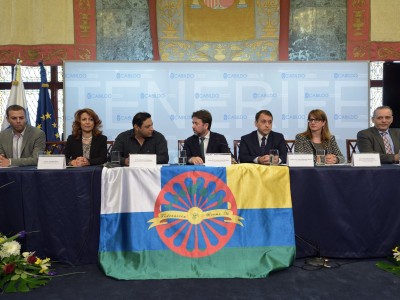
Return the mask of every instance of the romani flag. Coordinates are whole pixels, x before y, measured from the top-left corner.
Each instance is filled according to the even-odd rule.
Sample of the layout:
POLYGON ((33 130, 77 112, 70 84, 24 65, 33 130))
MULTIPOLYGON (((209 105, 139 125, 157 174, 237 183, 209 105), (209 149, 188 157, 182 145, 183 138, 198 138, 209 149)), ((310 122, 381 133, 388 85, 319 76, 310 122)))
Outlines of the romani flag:
POLYGON ((227 167, 179 166, 164 166, 150 169, 144 168, 104 168, 102 176, 102 194, 99 255, 100 263, 106 275, 120 279, 223 278, 265 278, 271 271, 285 268, 291 265, 295 256, 295 242, 289 176, 288 168, 279 166, 268 167, 254 164, 241 164, 227 167))

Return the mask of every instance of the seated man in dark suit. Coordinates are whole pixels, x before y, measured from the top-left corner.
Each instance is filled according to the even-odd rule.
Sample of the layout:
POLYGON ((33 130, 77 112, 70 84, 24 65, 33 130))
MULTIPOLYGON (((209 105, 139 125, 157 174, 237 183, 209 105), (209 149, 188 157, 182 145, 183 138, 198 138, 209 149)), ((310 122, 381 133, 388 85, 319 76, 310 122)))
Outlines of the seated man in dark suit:
POLYGON ((278 149, 280 161, 282 163, 286 163, 287 153, 287 148, 283 134, 272 131, 272 127, 273 117, 270 111, 266 110, 260 110, 255 117, 255 125, 258 129, 241 137, 239 156, 240 163, 248 163, 269 164, 269 151, 272 149, 278 149))
POLYGON ((38 157, 38 152, 44 152, 46 140, 45 133, 41 130, 26 123, 26 112, 24 108, 18 105, 12 105, 7 108, 6 112, 7 120, 10 125, 10 127, 0 132, 0 167, 37 165, 38 157))
POLYGON ((205 162, 205 153, 231 153, 230 149, 227 142, 226 138, 221 134, 210 131, 212 122, 212 117, 210 112, 206 110, 200 110, 192 113, 192 126, 194 134, 190 137, 185 140, 184 145, 184 150, 186 150, 187 159, 189 164, 200 165, 205 162))
POLYGON ((169 160, 167 142, 164 136, 159 132, 154 130, 153 126, 153 122, 149 113, 145 112, 139 112, 134 116, 132 121, 133 129, 120 133, 117 137, 113 145, 112 151, 117 151, 121 153, 121 165, 129 166, 129 154, 156 154, 156 160, 157 164, 167 164, 169 160))
POLYGON ((379 153, 381 163, 393 163, 399 161, 400 137, 400 129, 396 128, 389 128, 393 121, 393 113, 391 108, 387 106, 380 106, 375 109, 371 119, 375 126, 358 132, 357 137, 357 147, 361 153, 379 153))

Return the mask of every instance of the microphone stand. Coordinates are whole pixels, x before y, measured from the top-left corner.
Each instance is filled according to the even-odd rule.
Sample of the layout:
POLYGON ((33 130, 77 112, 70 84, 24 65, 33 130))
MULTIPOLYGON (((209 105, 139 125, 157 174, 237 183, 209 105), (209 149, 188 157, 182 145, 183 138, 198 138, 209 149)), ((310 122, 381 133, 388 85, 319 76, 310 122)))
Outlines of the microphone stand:
POLYGON ((308 258, 305 260, 305 264, 317 267, 324 267, 329 268, 332 267, 328 265, 328 259, 324 257, 321 257, 320 253, 320 249, 318 245, 315 245, 313 244, 308 240, 296 234, 295 233, 295 237, 309 246, 316 251, 316 256, 314 257, 308 258))
POLYGON ((0 185, 0 189, 9 185, 15 182, 16 181, 12 181, 10 182, 5 184, 1 186, 0 185))

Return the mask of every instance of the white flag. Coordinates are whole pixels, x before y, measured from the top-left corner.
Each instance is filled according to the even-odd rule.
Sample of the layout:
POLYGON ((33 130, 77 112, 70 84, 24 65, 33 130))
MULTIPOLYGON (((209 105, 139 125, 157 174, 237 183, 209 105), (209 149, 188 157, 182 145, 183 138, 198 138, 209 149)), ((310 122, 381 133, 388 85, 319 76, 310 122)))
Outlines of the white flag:
MULTIPOLYGON (((30 120, 28 111, 26 98, 24 86, 22 79, 21 72, 21 65, 22 61, 19 59, 17 59, 17 64, 15 65, 14 76, 11 89, 10 94, 8 101, 7 108, 12 105, 19 105, 25 108, 26 112, 26 120, 27 124, 30 124, 30 120)), ((9 124, 5 115, 2 125, 1 130, 8 128, 9 124)))

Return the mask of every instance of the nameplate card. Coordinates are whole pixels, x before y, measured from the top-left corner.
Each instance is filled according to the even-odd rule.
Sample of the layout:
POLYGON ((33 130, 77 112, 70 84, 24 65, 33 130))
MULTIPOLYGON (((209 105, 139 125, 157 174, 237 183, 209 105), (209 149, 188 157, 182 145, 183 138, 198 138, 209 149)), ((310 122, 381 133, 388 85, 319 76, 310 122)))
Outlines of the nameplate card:
POLYGON ((230 166, 232 162, 230 153, 218 154, 210 153, 206 153, 205 156, 205 166, 219 167, 223 167, 230 166))
POLYGON ((287 156, 287 165, 290 167, 314 167, 314 158, 313 154, 308 154, 294 153, 296 154, 289 153, 287 156))
POLYGON ((39 155, 38 158, 38 162, 37 169, 65 169, 66 167, 66 162, 65 155, 59 154, 55 154, 51 155, 39 155))
POLYGON ((381 166, 380 157, 379 153, 353 153, 352 158, 352 163, 351 165, 355 167, 377 167, 381 166))
POLYGON ((129 167, 138 168, 152 168, 156 167, 156 154, 130 154, 129 159, 129 167))

